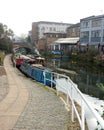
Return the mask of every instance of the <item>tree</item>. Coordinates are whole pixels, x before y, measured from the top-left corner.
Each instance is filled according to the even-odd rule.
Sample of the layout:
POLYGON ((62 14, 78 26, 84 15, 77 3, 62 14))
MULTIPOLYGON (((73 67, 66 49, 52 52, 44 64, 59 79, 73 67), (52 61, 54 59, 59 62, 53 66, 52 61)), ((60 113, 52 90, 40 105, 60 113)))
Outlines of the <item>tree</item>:
POLYGON ((7 25, 2 25, 4 24, 0 23, 0 49, 3 50, 8 51, 6 52, 11 52, 12 48, 12 41, 11 36, 12 38, 14 34, 12 30, 10 29, 8 29, 7 25))
POLYGON ((3 33, 4 35, 4 30, 3 25, 4 24, 0 23, 0 39, 3 33))
POLYGON ((10 29, 8 29, 8 36, 12 36, 13 38, 14 34, 13 31, 10 29))

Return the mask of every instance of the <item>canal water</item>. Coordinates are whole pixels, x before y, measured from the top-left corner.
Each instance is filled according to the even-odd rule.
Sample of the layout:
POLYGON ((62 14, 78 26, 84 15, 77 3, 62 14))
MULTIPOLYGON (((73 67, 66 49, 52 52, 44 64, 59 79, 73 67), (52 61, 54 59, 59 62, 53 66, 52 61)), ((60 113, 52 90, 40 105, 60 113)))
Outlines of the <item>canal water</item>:
POLYGON ((104 101, 104 68, 100 66, 93 63, 84 63, 76 61, 74 61, 71 59, 62 59, 58 58, 56 59, 52 59, 48 60, 48 64, 52 65, 50 66, 54 68, 59 68, 64 69, 75 73, 70 73, 60 72, 67 75, 72 79, 72 81, 76 83, 81 91, 82 92, 91 96, 96 97, 100 99, 103 99, 104 101))

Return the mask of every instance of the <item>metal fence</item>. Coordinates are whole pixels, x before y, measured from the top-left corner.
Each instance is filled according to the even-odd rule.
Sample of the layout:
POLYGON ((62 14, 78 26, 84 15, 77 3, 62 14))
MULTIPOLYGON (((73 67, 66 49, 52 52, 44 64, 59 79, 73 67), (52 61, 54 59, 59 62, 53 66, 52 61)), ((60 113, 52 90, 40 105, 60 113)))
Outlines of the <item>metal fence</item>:
POLYGON ((60 74, 52 72, 51 73, 51 79, 47 79, 45 76, 45 72, 46 73, 44 70, 44 85, 46 81, 47 80, 51 81, 51 87, 53 87, 53 83, 55 85, 57 92, 58 95, 60 91, 61 92, 65 93, 67 97, 65 102, 66 102, 68 108, 69 104, 69 99, 70 99, 72 106, 72 120, 73 122, 76 116, 78 120, 81 128, 81 130, 85 130, 85 121, 86 119, 87 125, 89 130, 104 130, 104 121, 100 114, 95 110, 90 102, 86 99, 84 95, 78 88, 77 84, 76 84, 67 76, 60 74), (81 111, 79 112, 77 109, 76 102, 79 106, 81 111))

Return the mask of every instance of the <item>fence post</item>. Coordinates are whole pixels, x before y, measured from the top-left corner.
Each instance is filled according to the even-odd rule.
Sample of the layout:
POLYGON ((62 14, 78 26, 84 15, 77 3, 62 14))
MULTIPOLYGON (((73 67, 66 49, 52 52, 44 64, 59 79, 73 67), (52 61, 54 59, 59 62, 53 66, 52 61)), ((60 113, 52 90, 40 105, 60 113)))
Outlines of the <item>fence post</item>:
POLYGON ((45 71, 43 71, 44 81, 44 85, 46 85, 45 73, 45 71))
POLYGON ((52 83, 53 85, 52 81, 52 77, 53 73, 51 73, 51 89, 52 87, 52 83))
POLYGON ((84 106, 84 102, 82 101, 81 105, 82 111, 81 116, 82 116, 81 129, 81 130, 85 130, 85 112, 84 108, 85 110, 84 106))
POLYGON ((74 103, 73 98, 72 100, 72 122, 74 122, 74 113, 75 115, 74 110, 74 105, 73 107, 74 103))
POLYGON ((69 97, 67 92, 67 107, 69 103, 69 97))
POLYGON ((67 107, 69 104, 69 96, 68 93, 69 95, 68 84, 69 80, 67 78, 67 107))

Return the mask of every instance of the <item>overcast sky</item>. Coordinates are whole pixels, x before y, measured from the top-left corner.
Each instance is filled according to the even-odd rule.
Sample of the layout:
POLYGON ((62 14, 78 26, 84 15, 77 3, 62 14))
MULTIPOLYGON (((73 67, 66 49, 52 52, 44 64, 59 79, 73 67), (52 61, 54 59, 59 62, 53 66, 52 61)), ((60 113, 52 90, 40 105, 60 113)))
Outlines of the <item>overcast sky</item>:
POLYGON ((75 23, 73 24, 80 22, 80 19, 94 15, 100 15, 104 14, 104 0, 0 0, 0 22, 7 25, 8 27, 9 28, 13 30, 16 35, 27 34, 30 29, 31 31, 31 26, 32 22, 43 21, 59 22, 70 23, 75 23))

